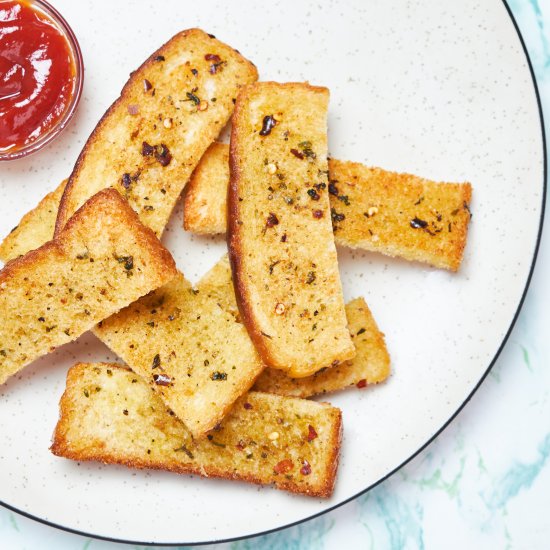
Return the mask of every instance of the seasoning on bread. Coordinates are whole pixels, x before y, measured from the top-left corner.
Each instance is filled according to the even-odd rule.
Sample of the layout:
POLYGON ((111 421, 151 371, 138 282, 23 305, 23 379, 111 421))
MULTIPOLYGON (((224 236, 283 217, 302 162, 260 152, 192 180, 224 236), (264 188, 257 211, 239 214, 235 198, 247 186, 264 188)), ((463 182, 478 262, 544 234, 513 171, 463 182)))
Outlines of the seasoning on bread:
POLYGON ((114 187, 126 197, 144 224, 152 228, 158 237, 162 234, 176 201, 200 158, 224 126, 233 112, 234 102, 240 87, 257 79, 257 68, 235 50, 199 29, 191 29, 179 33, 153 54, 132 74, 115 103, 109 108, 90 136, 76 163, 62 198, 56 224, 56 232, 60 231, 72 213, 90 196, 104 187, 114 187))
POLYGON ((368 307, 363 298, 356 298, 348 303, 345 308, 349 328, 356 351, 355 357, 334 367, 325 369, 305 378, 292 378, 288 376, 281 370, 269 368, 265 369, 256 381, 253 390, 304 398, 319 394, 323 394, 341 390, 351 386, 361 389, 381 382, 387 379, 390 373, 390 359, 385 343, 384 335, 379 329, 368 307))
MULTIPOLYGON (((345 306, 348 327, 356 350, 355 357, 334 367, 326 369, 305 378, 292 378, 279 369, 266 368, 258 377, 254 386, 255 390, 303 398, 314 395, 338 391, 354 385, 360 389, 383 381, 390 375, 390 359, 385 342, 384 335, 379 329, 368 307, 363 298, 356 298, 345 306)), ((224 256, 198 283, 197 288, 227 311, 231 313, 238 319, 238 310, 232 283, 228 257, 224 256)))
POLYGON ((100 192, 86 202, 75 214, 56 238, 37 249, 9 262, 0 272, 0 383, 34 360, 61 345, 74 340, 97 323, 173 278, 177 273, 173 259, 151 230, 140 223, 137 215, 116 190, 108 189, 100 192))
POLYGON ((467 183, 439 183, 408 174, 400 174, 366 166, 356 163, 331 160, 330 165, 331 192, 333 196, 333 227, 336 240, 349 247, 381 252, 390 256, 398 256, 408 260, 424 262, 437 267, 457 271, 462 261, 470 217, 471 185, 467 183))
MULTIPOLYGON (((459 268, 462 260, 470 217, 471 185, 467 183, 439 183, 408 174, 402 174, 365 166, 359 163, 329 159, 330 199, 335 232, 335 240, 338 245, 374 251, 388 255, 426 263, 453 271, 459 268)), ((184 198, 184 229, 199 234, 219 234, 226 232, 226 198, 229 179, 229 145, 216 143, 210 147, 193 173, 184 198)))
POLYGON ((294 377, 308 376, 321 369, 352 358, 356 353, 347 326, 330 215, 327 161, 327 113, 329 93, 327 89, 300 83, 281 84, 270 82, 263 82, 245 87, 238 97, 232 123, 230 158, 231 178, 228 195, 228 242, 236 295, 242 320, 266 365, 284 370, 294 377))
POLYGON ((99 363, 95 364, 77 364, 69 370, 66 388, 60 403, 60 418, 55 431, 51 450, 55 455, 79 461, 97 461, 137 468, 147 468, 262 484, 271 484, 280 489, 316 497, 329 497, 333 491, 339 456, 342 426, 340 410, 323 403, 256 392, 251 392, 241 398, 220 425, 205 438, 195 439, 155 393, 151 392, 147 384, 132 372, 119 365, 99 363))
POLYGON ((235 322, 234 318, 203 293, 194 289, 181 273, 176 278, 156 291, 142 298, 117 314, 104 321, 94 330, 95 334, 151 386, 187 427, 194 437, 202 436, 220 422, 236 400, 250 388, 264 367, 243 326, 235 322))
POLYGON ((5 263, 13 259, 23 255, 32 250, 34 250, 53 238, 59 204, 67 182, 67 180, 63 180, 56 189, 49 193, 39 202, 37 206, 24 215, 17 226, 6 236, 0 244, 0 259, 5 263))

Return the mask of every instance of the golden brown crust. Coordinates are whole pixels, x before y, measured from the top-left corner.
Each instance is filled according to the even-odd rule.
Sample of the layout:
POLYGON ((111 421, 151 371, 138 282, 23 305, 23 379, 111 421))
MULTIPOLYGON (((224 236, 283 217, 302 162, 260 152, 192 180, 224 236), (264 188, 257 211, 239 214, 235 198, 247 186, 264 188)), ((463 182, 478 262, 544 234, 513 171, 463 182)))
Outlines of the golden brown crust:
POLYGON ((57 238, 44 244, 38 249, 33 250, 28 253, 9 262, 0 272, 0 282, 6 281, 16 272, 26 267, 31 267, 35 264, 37 259, 41 258, 50 251, 62 250, 66 241, 66 237, 71 235, 71 230, 76 227, 94 211, 103 209, 116 210, 120 209, 121 218, 130 226, 134 226, 136 231, 136 238, 141 246, 147 247, 156 257, 158 271, 167 270, 173 277, 177 273, 174 260, 168 250, 161 246, 153 231, 142 224, 134 211, 128 208, 128 204, 116 190, 109 188, 100 191, 79 208, 69 220, 57 238))
POLYGON ((247 290, 242 278, 243 271, 241 263, 239 213, 238 187, 241 176, 239 167, 240 161, 236 145, 236 136, 240 128, 239 124, 241 107, 251 89, 251 85, 243 88, 239 94, 232 119, 233 123, 231 133, 229 162, 230 170, 230 179, 227 197, 227 234, 228 254, 235 291, 235 297, 241 318, 255 347, 264 361, 269 365, 272 359, 261 335, 255 325, 251 309, 248 302, 245 298, 247 290))
POLYGON ((333 209, 344 218, 333 223, 336 242, 352 248, 359 248, 430 264, 436 267, 457 271, 461 263, 466 242, 470 213, 469 207, 472 191, 470 183, 456 183, 436 182, 405 173, 397 173, 352 162, 332 159, 328 163, 334 192, 333 209))
MULTIPOLYGON (((109 107, 92 132, 78 158, 73 169, 61 201, 56 223, 55 234, 59 233, 76 207, 76 185, 87 185, 87 182, 80 182, 79 178, 87 161, 90 150, 103 140, 102 134, 111 117, 115 117, 120 109, 129 107, 129 103, 136 86, 141 84, 149 69, 158 64, 159 57, 168 56, 175 44, 181 42, 184 49, 186 39, 194 38, 198 41, 205 41, 215 43, 220 48, 234 56, 234 61, 243 66, 243 74, 237 78, 242 78, 242 84, 255 81, 258 76, 257 70, 254 64, 244 58, 233 49, 217 40, 200 29, 195 28, 182 31, 173 37, 156 51, 134 72, 124 86, 118 99, 109 107)), ((167 191, 175 203, 189 176, 187 171, 195 166, 206 147, 205 145, 194 157, 192 147, 188 147, 191 157, 187 159, 178 159, 182 174, 185 172, 185 176, 181 177, 177 189, 167 191)), ((221 129, 232 112, 228 108, 216 122, 217 126, 213 139, 221 129)), ((229 98, 220 97, 224 93, 219 91, 216 105, 221 105, 222 101, 229 98)), ((159 236, 162 231, 163 227, 153 227, 159 236)), ((142 222, 149 226, 148 220, 144 219, 142 214, 142 222)), ((174 174, 170 173, 170 179, 174 179, 174 174)), ((237 89, 241 84, 237 82, 237 89)))
POLYGON ((188 29, 178 33, 154 52, 131 74, 130 78, 122 88, 120 96, 109 107, 100 119, 87 140, 76 161, 70 176, 65 187, 61 200, 56 221, 55 230, 56 235, 61 231, 71 215, 69 204, 69 197, 75 184, 76 176, 79 172, 89 149, 100 135, 104 123, 113 112, 117 109, 119 105, 124 103, 129 92, 134 83, 134 79, 139 78, 145 69, 146 69, 154 63, 155 58, 162 54, 171 42, 180 38, 185 38, 193 29, 188 29))
POLYGON ((280 489, 316 497, 329 498, 334 489, 342 436, 342 418, 340 410, 328 405, 252 392, 240 403, 253 404, 234 411, 227 423, 212 433, 214 438, 225 437, 224 442, 236 439, 240 442, 234 449, 214 447, 206 439, 186 449, 186 454, 194 453, 190 460, 171 451, 170 441, 186 441, 183 426, 166 412, 158 411, 158 397, 150 393, 141 397, 143 407, 152 410, 155 417, 152 423, 168 442, 164 450, 149 452, 139 446, 143 441, 128 444, 121 444, 129 435, 124 432, 147 434, 150 429, 149 420, 137 415, 130 395, 143 390, 143 382, 130 383, 131 374, 126 368, 116 364, 77 364, 68 371, 66 389, 60 401, 60 417, 54 433, 51 450, 54 455, 81 461, 97 461, 137 468, 145 468, 246 482, 262 485, 271 484, 280 489), (243 462, 240 441, 265 439, 265 434, 261 435, 264 422, 272 424, 279 412, 287 409, 289 414, 302 403, 309 410, 308 419, 315 418, 322 442, 313 449, 308 448, 316 442, 289 439, 289 450, 280 450, 271 442, 265 449, 268 454, 274 453, 274 458, 263 467, 264 458, 252 455, 243 462), (303 457, 309 460, 312 470, 311 475, 297 474, 286 476, 266 472, 267 464, 278 461, 282 456, 303 457), (239 423, 239 418, 252 414, 256 406, 263 407, 259 417, 246 424, 239 423), (114 387, 102 387, 100 394, 83 396, 87 387, 112 383, 114 387), (109 424, 109 430, 100 430, 92 419, 100 413, 101 421, 109 424), (104 404, 95 404, 94 399, 101 399, 104 395, 108 395, 104 404), (120 415, 122 407, 126 407, 125 418, 120 415), (111 373, 106 383, 104 371, 111 373))
POLYGON ((341 390, 355 385, 361 390, 371 385, 380 383, 387 379, 390 373, 390 357, 387 350, 383 333, 379 329, 366 303, 363 298, 356 298, 346 304, 346 314, 348 321, 348 326, 357 352, 355 357, 351 360, 321 371, 305 378, 292 378, 279 370, 268 368, 264 370, 255 383, 253 390, 289 396, 304 398, 319 394, 324 394, 341 390))
MULTIPOLYGON (((249 288, 252 277, 242 263, 247 254, 244 250, 245 237, 242 228, 242 198, 239 193, 246 197, 250 190, 241 190, 244 180, 241 167, 246 163, 241 150, 251 132, 246 118, 253 97, 269 98, 270 108, 276 110, 288 108, 287 100, 295 91, 303 95, 296 97, 293 109, 301 102, 303 109, 310 100, 309 109, 315 112, 309 121, 308 133, 304 135, 295 110, 285 119, 287 113, 282 114, 284 122, 296 141, 301 134, 302 143, 309 143, 308 138, 317 139, 316 147, 321 151, 326 150, 326 125, 323 133, 320 129, 328 101, 328 89, 301 83, 287 83, 261 82, 244 87, 238 97, 232 123, 230 150, 230 181, 228 193, 227 217, 229 258, 231 264, 236 297, 241 318, 264 362, 271 367, 286 370, 294 376, 303 377, 331 364, 352 358, 355 352, 346 328, 341 285, 337 271, 336 256, 331 232, 326 231, 328 239, 323 257, 315 260, 324 263, 319 268, 321 275, 319 279, 331 304, 330 316, 332 316, 330 327, 323 320, 324 312, 319 316, 315 325, 321 327, 315 334, 318 340, 316 344, 308 346, 308 357, 293 346, 304 346, 303 340, 307 338, 302 331, 292 336, 285 329, 285 343, 270 341, 273 337, 263 331, 259 319, 282 317, 273 313, 273 309, 268 313, 261 301, 268 298, 264 295, 254 302, 249 288), (315 108, 311 95, 306 99, 308 93, 317 94, 323 98, 315 108), (334 334, 330 345, 323 345, 321 338, 328 338, 329 331, 334 334)), ((277 160, 274 165, 287 163, 290 168, 297 156, 286 139, 271 149, 267 146, 262 150, 248 151, 249 155, 256 157, 272 154, 277 160), (284 148, 285 157, 279 156, 284 148)), ((325 243, 324 224, 328 222, 328 200, 326 196, 314 206, 326 217, 316 221, 317 240, 312 229, 311 244, 316 241, 325 243)), ((326 173, 326 152, 319 152, 318 157, 313 153, 299 169, 311 162, 318 170, 317 177, 322 180, 321 172, 326 173)), ((303 263, 302 270, 309 260, 305 257, 292 257, 300 254, 297 248, 290 247, 285 252, 289 255, 288 263, 303 263)), ((267 257, 273 248, 283 248, 281 244, 267 247, 258 242, 258 264, 267 257)), ((309 219, 314 219, 308 206, 303 205, 300 215, 303 225, 310 224, 309 219)), ((303 285, 296 273, 289 280, 298 285, 303 285)), ((282 333, 278 331, 274 337, 278 339, 282 337, 282 333)), ((251 223, 259 224, 261 220, 255 219, 251 223)), ((315 288, 318 283, 314 283, 309 289, 315 288)))
POLYGON ((170 254, 161 244, 149 228, 143 227, 135 213, 117 191, 107 188, 91 198, 77 211, 57 238, 26 254, 9 262, 0 273, 0 310, 5 317, 0 329, 1 350, 0 355, 0 384, 33 360, 61 345, 74 340, 104 318, 168 281, 176 274, 175 264, 170 254), (121 261, 115 252, 122 249, 128 256, 121 261), (123 260, 132 258, 132 266, 125 266, 123 260))
MULTIPOLYGON (((224 479, 230 481, 238 481, 263 486, 268 484, 262 479, 251 474, 241 474, 227 470, 222 470, 213 466, 205 465, 198 467, 187 464, 168 463, 160 463, 143 458, 124 459, 119 456, 109 455, 100 451, 86 452, 72 450, 63 437, 62 430, 56 432, 56 437, 50 449, 54 455, 80 462, 93 461, 105 464, 119 465, 134 469, 145 469, 169 472, 182 475, 195 475, 206 478, 224 479)), ((327 478, 323 485, 318 488, 305 490, 294 483, 278 478, 270 483, 276 488, 292 493, 321 498, 329 498, 334 490, 339 460, 339 451, 341 443, 341 435, 333 437, 332 463, 327 478)), ((342 427, 341 419, 337 426, 342 427)))
POLYGON ((339 463, 341 451, 341 447, 343 436, 343 428, 342 415, 341 410, 337 409, 337 421, 332 434, 330 446, 331 452, 331 456, 327 462, 329 468, 325 476, 326 480, 323 489, 319 492, 319 496, 328 497, 332 494, 334 489, 339 463))
POLYGON ((226 232, 226 224, 227 194, 229 178, 229 146, 218 142, 213 142, 195 169, 184 191, 183 203, 184 207, 184 221, 183 225, 185 230, 200 234, 221 234, 226 232), (213 157, 219 157, 221 162, 210 162, 206 160, 213 157), (208 180, 208 185, 203 184, 208 180))

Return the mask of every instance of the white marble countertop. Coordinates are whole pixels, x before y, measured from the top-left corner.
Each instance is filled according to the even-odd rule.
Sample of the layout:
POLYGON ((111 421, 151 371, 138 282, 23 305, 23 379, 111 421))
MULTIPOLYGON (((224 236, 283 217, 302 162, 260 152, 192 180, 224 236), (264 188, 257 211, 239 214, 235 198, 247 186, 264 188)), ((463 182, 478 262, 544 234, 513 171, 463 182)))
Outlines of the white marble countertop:
MULTIPOLYGON (((523 309, 506 346, 489 375, 466 407, 443 433, 412 461, 393 476, 363 496, 333 512, 301 525, 254 539, 215 546, 242 550, 250 548, 388 548, 397 549, 444 548, 549 548, 550 534, 550 373, 547 363, 550 353, 548 330, 550 323, 550 241, 547 229, 541 243, 537 265, 523 309)), ((54 529, 4 509, 0 509, 0 548, 13 550, 35 548, 99 550, 121 548, 126 546, 87 538, 54 529)), ((550 17, 550 0, 514 0, 509 3, 525 40, 536 73, 545 116, 550 119, 550 17)))

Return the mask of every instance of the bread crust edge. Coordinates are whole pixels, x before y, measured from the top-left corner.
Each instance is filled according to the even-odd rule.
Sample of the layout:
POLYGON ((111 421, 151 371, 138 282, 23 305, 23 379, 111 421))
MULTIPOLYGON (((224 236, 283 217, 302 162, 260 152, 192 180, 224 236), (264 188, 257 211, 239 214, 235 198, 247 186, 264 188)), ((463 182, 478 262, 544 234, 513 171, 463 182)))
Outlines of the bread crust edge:
POLYGON ((291 82, 283 84, 269 81, 263 81, 244 86, 238 95, 232 120, 229 161, 230 171, 230 177, 227 200, 227 238, 228 252, 236 301, 242 321, 248 332, 250 337, 262 360, 267 366, 288 372, 292 369, 293 365, 281 365, 273 356, 264 342, 264 337, 256 325, 254 313, 250 302, 246 284, 243 278, 242 257, 242 238, 238 222, 240 212, 239 208, 238 193, 241 180, 241 174, 237 165, 242 161, 238 151, 237 140, 238 133, 243 130, 240 121, 240 115, 243 103, 255 90, 275 85, 279 88, 306 88, 317 93, 328 93, 327 87, 312 86, 308 83, 291 82))
MULTIPOLYGON (((221 470, 217 468, 200 466, 193 467, 172 463, 168 465, 140 459, 122 459, 112 455, 81 451, 75 451, 71 449, 66 436, 71 404, 69 387, 78 379, 78 371, 86 368, 86 363, 77 363, 67 372, 66 388, 60 400, 59 407, 59 420, 53 433, 50 451, 56 456, 77 461, 91 461, 124 466, 137 469, 147 469, 161 471, 166 471, 178 474, 189 474, 207 478, 211 477, 224 480, 240 481, 263 486, 274 486, 279 489, 293 493, 312 497, 329 498, 333 493, 338 467, 343 430, 341 410, 327 403, 338 417, 332 431, 329 444, 332 452, 327 460, 328 469, 325 482, 318 487, 307 490, 301 490, 300 486, 285 479, 267 484, 253 475, 240 475, 221 470)), ((111 365, 112 368, 118 368, 128 371, 132 370, 124 365, 111 365)))
MULTIPOLYGON (((155 58, 163 53, 173 41, 183 39, 192 34, 198 34, 204 37, 213 38, 199 28, 191 28, 178 32, 149 56, 131 75, 124 85, 118 98, 111 104, 93 129, 77 159, 67 183, 61 199, 57 216, 54 233, 54 237, 61 231, 68 220, 71 214, 69 210, 69 203, 76 176, 80 171, 81 166, 87 154, 89 147, 96 141, 97 135, 102 128, 105 121, 116 107, 121 103, 125 101, 129 89, 140 76, 142 71, 147 68, 155 62, 155 58)), ((241 56, 246 63, 248 63, 258 77, 257 67, 254 64, 243 56, 241 56)))

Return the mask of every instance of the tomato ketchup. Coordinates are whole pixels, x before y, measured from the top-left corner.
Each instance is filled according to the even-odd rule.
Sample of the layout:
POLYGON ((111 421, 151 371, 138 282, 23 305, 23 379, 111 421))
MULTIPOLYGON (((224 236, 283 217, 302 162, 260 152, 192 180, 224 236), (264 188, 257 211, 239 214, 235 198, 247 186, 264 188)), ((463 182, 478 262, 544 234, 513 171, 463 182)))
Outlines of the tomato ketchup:
POLYGON ((8 153, 25 147, 53 129, 65 115, 71 104, 77 88, 77 78, 75 61, 71 47, 60 26, 35 4, 22 0, 1 0, 0 5, 0 154, 8 153))

